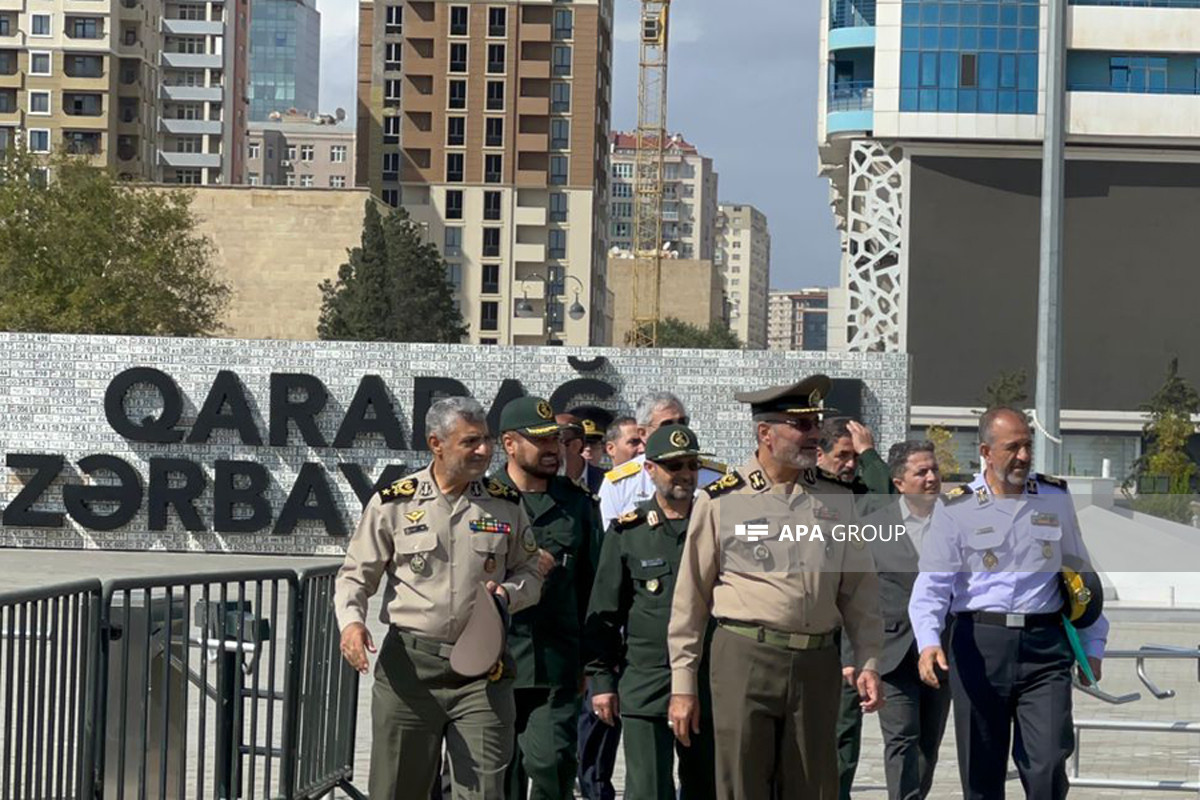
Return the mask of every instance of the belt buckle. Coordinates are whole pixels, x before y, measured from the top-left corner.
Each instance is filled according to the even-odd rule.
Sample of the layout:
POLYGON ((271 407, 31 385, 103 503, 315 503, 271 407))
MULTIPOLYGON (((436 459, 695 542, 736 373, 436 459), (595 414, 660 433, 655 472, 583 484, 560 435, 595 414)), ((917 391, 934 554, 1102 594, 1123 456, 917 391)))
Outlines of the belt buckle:
POLYGON ((1026 615, 1022 613, 1009 613, 1005 615, 1005 626, 1011 628, 1024 628, 1026 624, 1026 615))
POLYGON ((809 648, 810 636, 807 634, 790 634, 788 638, 788 645, 789 649, 798 650, 805 650, 809 648))

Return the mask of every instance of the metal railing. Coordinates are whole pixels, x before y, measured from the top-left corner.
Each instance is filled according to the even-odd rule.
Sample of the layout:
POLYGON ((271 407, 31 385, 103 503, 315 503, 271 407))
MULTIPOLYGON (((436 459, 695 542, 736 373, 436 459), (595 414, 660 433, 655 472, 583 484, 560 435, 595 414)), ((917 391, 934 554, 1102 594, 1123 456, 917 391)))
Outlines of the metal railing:
POLYGON ((830 84, 828 91, 827 108, 829 112, 869 109, 873 108, 873 80, 861 81, 842 82, 830 84))
POLYGON ((260 570, 65 584, 35 591, 0 594, 0 798, 72 797, 122 800, 127 797, 309 800, 337 788, 354 798, 364 797, 352 785, 359 675, 342 660, 331 600, 336 566, 310 570, 260 570))
POLYGON ((873 27, 876 23, 876 0, 830 0, 830 29, 835 29, 851 27, 873 27))
POLYGON ((1098 6, 1145 7, 1180 8, 1200 8, 1200 0, 1069 0, 1069 5, 1098 6))
POLYGON ((1067 91, 1106 93, 1157 95, 1193 95, 1200 94, 1200 85, 1180 86, 1171 87, 1167 86, 1154 87, 1144 86, 1115 86, 1111 84, 1093 84, 1078 82, 1070 82, 1067 91))

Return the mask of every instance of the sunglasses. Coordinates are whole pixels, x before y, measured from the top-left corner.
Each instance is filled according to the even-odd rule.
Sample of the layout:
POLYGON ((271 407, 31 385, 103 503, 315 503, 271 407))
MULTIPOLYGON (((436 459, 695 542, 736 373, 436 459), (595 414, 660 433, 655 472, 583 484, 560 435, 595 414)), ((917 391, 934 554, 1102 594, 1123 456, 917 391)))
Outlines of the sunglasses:
POLYGON ((659 427, 662 427, 675 424, 687 426, 690 422, 690 416, 684 415, 677 418, 671 418, 660 421, 659 427))
POLYGON ((779 424, 786 425, 800 432, 805 433, 811 432, 819 427, 820 423, 818 418, 805 416, 797 418, 789 417, 770 420, 771 424, 779 424))
POLYGON ((678 472, 686 468, 687 470, 697 472, 701 469, 701 463, 694 459, 689 461, 678 460, 674 460, 662 462, 654 462, 659 466, 669 472, 674 473, 678 472))

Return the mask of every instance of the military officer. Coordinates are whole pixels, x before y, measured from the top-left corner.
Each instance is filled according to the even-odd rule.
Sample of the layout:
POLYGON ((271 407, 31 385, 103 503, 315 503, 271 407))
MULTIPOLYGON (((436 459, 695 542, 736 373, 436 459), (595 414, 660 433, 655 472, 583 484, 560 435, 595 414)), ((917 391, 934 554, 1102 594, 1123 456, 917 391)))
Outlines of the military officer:
POLYGON ((694 432, 682 425, 666 425, 653 432, 646 447, 647 472, 656 486, 655 496, 619 518, 612 524, 604 545, 589 608, 587 631, 596 653, 588 668, 593 694, 593 706, 601 721, 611 726, 621 719, 625 736, 626 796, 632 800, 675 800, 673 754, 679 755, 681 794, 688 800, 715 798, 711 712, 707 694, 707 657, 702 657, 699 679, 702 718, 699 731, 688 747, 681 746, 666 722, 671 680, 666 641, 671 602, 700 466, 700 447, 694 432))
POLYGON ((508 644, 518 666, 515 686, 517 747, 508 775, 508 800, 570 798, 576 773, 577 723, 583 678, 581 634, 598 554, 593 544, 601 539, 593 496, 566 477, 558 475, 560 461, 559 426, 548 403, 539 397, 526 397, 511 401, 502 409, 499 427, 508 463, 493 479, 500 485, 519 492, 538 545, 552 555, 555 566, 547 575, 539 604, 513 615, 508 644))
POLYGON ((855 519, 851 490, 820 477, 815 468, 820 415, 831 381, 819 374, 792 385, 735 396, 751 406, 758 449, 746 464, 700 492, 691 517, 674 596, 668 635, 672 680, 669 717, 675 733, 686 746, 700 727, 699 672, 708 620, 715 617, 718 626, 712 638, 710 671, 718 795, 740 800, 776 797, 835 798, 838 785, 835 745, 841 663, 833 635, 841 624, 858 657, 856 682, 866 712, 880 706, 880 688, 876 665, 882 634, 878 603, 878 584, 869 553, 862 542, 833 541, 833 526, 850 524, 855 519), (804 538, 788 543, 781 532, 746 516, 770 511, 809 531, 824 525, 823 539, 804 538))
MULTIPOLYGON (((1001 407, 983 413, 979 427, 982 473, 937 504, 921 553, 919 572, 908 609, 920 652, 918 667, 922 680, 933 687, 941 684, 940 672, 949 671, 961 783, 966 800, 996 800, 1005 796, 1004 783, 1010 748, 1028 799, 1058 800, 1068 793, 1066 762, 1073 750, 1072 679, 1073 652, 1062 623, 1063 589, 1060 572, 1064 559, 1089 562, 1065 480, 1030 473, 1033 441, 1030 427, 1022 411, 1001 407), (941 637, 949 624, 949 654, 943 649, 941 637)), ((1099 678, 1109 624, 1101 616, 1078 633, 1095 678, 1099 678)))
POLYGON ((515 715, 512 660, 482 677, 458 675, 450 668, 450 652, 472 613, 479 585, 507 601, 509 610, 518 612, 537 603, 542 581, 536 563, 537 542, 515 490, 481 480, 494 450, 483 407, 470 398, 451 398, 436 402, 427 414, 428 446, 433 455, 432 465, 379 491, 367 504, 336 579, 335 606, 344 658, 364 675, 375 646, 365 624, 368 602, 386 575, 381 619, 390 626, 376 661, 372 701, 373 735, 369 780, 369 796, 382 800, 429 796, 444 740, 448 748, 455 797, 504 798, 504 772, 512 756, 515 715))
POLYGON ((606 471, 599 465, 604 453, 604 442, 607 429, 614 419, 614 415, 602 407, 591 405, 582 405, 571 409, 566 412, 579 422, 583 433, 583 446, 580 454, 587 465, 583 473, 583 483, 593 495, 599 491, 606 471))
MULTIPOLYGON (((606 475, 599 492, 602 523, 606 528, 618 516, 632 509, 638 503, 648 499, 654 494, 654 486, 644 469, 645 457, 643 453, 609 471, 606 475)), ((660 426, 674 423, 688 425, 690 420, 681 400, 671 392, 662 391, 645 395, 639 400, 636 410, 639 437, 644 442, 660 426)), ((702 470, 699 478, 701 486, 721 477, 727 469, 726 465, 714 461, 702 460, 702 470)))

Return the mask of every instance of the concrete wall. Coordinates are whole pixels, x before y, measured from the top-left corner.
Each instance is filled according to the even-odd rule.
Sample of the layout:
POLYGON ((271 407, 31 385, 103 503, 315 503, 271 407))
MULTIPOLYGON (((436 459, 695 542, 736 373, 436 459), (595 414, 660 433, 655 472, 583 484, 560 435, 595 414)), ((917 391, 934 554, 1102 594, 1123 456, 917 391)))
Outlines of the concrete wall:
POLYGON ((337 190, 198 186, 191 208, 200 220, 197 231, 210 237, 216 247, 216 271, 233 289, 225 322, 228 336, 255 339, 315 339, 321 299, 318 283, 327 278, 336 278, 338 268, 347 258, 347 250, 360 244, 364 207, 370 193, 365 189, 337 190))
MULTIPOLYGON (((721 274, 711 261, 673 259, 663 261, 660 295, 660 320, 671 316, 706 329, 712 322, 722 322, 724 318, 724 286, 721 274)), ((632 330, 634 294, 634 259, 610 258, 608 262, 608 281, 615 298, 613 325, 613 345, 622 346, 628 332, 632 330)))

